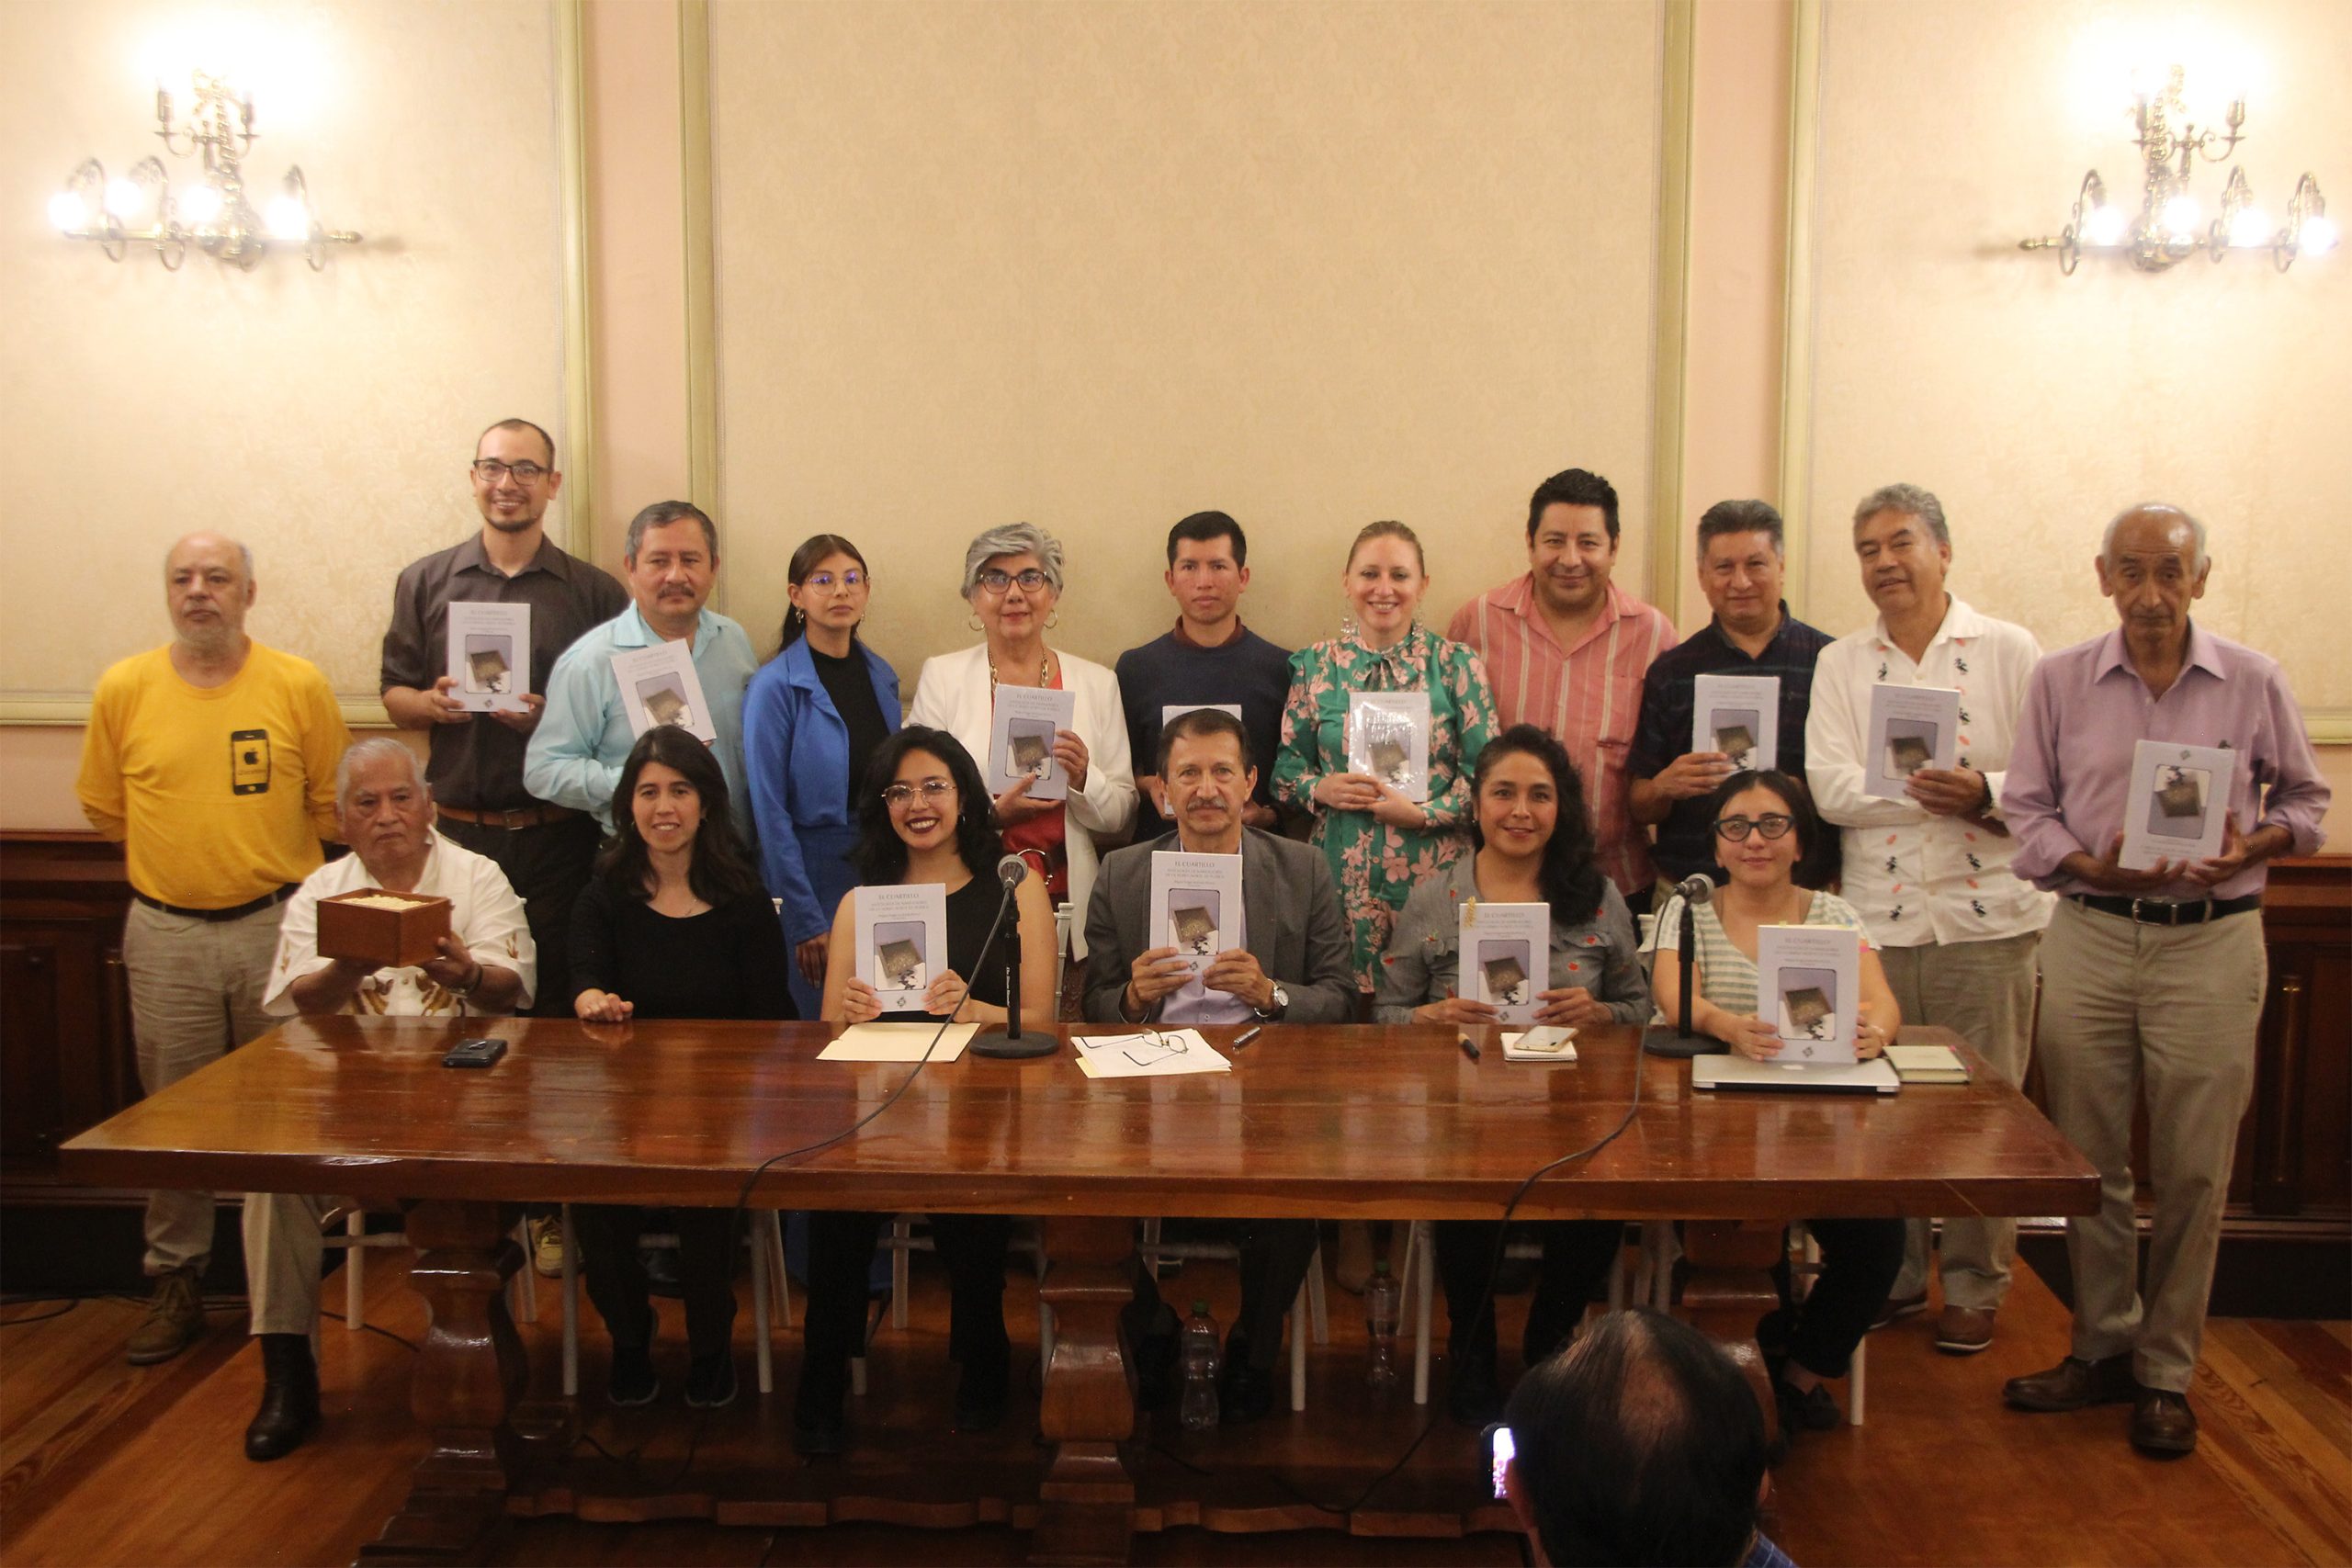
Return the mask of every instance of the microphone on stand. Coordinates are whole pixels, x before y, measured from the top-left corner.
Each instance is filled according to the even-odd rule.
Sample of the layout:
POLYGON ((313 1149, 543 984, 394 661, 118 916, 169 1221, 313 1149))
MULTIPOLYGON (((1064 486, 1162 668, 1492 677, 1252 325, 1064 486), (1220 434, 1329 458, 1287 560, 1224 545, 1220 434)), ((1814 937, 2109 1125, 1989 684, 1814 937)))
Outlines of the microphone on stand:
MULTIPOLYGON (((1021 1021, 1020 947, 1017 917, 1003 944, 1007 1019, 1004 1025, 978 1032, 967 1047, 972 1055, 997 1059, 1023 1059, 1051 1055, 1059 1043, 1053 1032, 1034 1030, 1024 1034, 1021 1021)), ((989 949, 1003 932, 1008 916, 1012 916, 1015 890, 1031 872, 1026 859, 1019 853, 1005 853, 995 868, 1001 886, 1001 901, 989 939, 973 963, 976 974, 987 961, 989 949)))
MULTIPOLYGON (((1695 906, 1709 902, 1715 887, 1712 880, 1702 873, 1686 879, 1671 890, 1668 903, 1680 902, 1678 958, 1679 962, 1680 1007, 1679 1023, 1655 1023, 1645 1027, 1641 1047, 1647 1054, 1663 1057, 1682 1058, 1721 1052, 1724 1047, 1692 1032, 1691 1021, 1696 1000, 1693 989, 1693 953, 1695 946, 1695 906)), ((1661 908, 1658 919, 1667 919, 1667 911, 1661 908)))

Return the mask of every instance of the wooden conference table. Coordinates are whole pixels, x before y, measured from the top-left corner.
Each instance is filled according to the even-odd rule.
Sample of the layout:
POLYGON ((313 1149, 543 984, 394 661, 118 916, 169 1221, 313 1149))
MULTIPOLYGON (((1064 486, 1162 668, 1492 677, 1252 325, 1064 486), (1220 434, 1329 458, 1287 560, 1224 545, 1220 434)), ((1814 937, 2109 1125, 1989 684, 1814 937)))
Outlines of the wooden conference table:
MULTIPOLYGON (((1040 1418, 1047 1445, 1031 1545, 1039 1561, 1124 1561, 1141 1457, 1117 1314, 1130 1298, 1134 1216, 1492 1218, 1536 1168, 1600 1139, 1623 1117, 1638 1080, 1641 1105, 1621 1137, 1534 1185, 1516 1217, 1687 1219, 1685 1311, 1705 1329, 1736 1343, 1751 1333, 1782 1220, 1829 1216, 2085 1213, 2097 1205, 2096 1172, 2018 1093, 1982 1073, 1968 1086, 1912 1086, 1895 1097, 1693 1092, 1687 1063, 1641 1057, 1632 1029, 1586 1030, 1576 1065, 1509 1064, 1487 1031, 1482 1060, 1470 1061, 1452 1028, 1272 1027, 1235 1056, 1231 1074, 1096 1081, 1080 1073, 1069 1047, 1036 1061, 934 1063, 888 1111, 851 1138, 769 1168, 751 1200, 756 1207, 1002 1213, 1041 1216, 1051 1268, 1039 1290, 1057 1325, 1040 1418)), ((830 1025, 673 1022, 607 1027, 535 1020, 297 1020, 66 1144, 64 1173, 95 1185, 322 1193, 416 1201, 406 1224, 432 1325, 415 1365, 411 1405, 432 1440, 407 1507, 365 1557, 464 1557, 500 1509, 526 1456, 510 1420, 528 1367, 499 1289, 514 1258, 501 1232, 500 1204, 526 1199, 728 1206, 763 1160, 842 1130, 906 1079, 910 1066, 819 1062, 830 1025), (447 1044, 475 1031, 505 1036, 512 1049, 488 1071, 443 1068, 447 1044)))

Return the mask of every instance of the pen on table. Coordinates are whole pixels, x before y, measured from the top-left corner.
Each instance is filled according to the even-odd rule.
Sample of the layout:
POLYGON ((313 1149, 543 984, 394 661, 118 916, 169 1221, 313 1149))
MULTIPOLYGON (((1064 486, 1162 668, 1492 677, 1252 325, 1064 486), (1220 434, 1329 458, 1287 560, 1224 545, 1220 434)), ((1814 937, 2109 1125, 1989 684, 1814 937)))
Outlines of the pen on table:
POLYGON ((1262 1026, 1250 1028, 1239 1035, 1232 1042, 1231 1049, 1238 1051, 1245 1047, 1258 1037, 1262 1032, 1262 1026))
POLYGON ((1458 1045, 1467 1059, 1475 1064, 1481 1059, 1481 1053, 1477 1044, 1465 1035, 1458 1035, 1457 1040, 1458 1045))

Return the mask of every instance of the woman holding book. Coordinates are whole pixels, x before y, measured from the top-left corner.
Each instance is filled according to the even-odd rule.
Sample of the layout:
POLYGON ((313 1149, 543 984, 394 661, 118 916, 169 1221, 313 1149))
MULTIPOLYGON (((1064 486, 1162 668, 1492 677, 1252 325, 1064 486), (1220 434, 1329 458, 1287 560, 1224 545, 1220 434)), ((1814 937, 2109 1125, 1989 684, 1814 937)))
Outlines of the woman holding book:
MULTIPOLYGON (((1600 871, 1580 781, 1562 744, 1538 727, 1522 723, 1505 731, 1481 750, 1471 779, 1474 853, 1460 858, 1415 891, 1406 904, 1379 967, 1374 1021, 1383 1023, 1491 1024, 1500 1014, 1461 973, 1462 910, 1472 905, 1539 905, 1548 908, 1547 986, 1536 994, 1536 1024, 1569 1027, 1646 1021, 1653 1007, 1633 920, 1617 889, 1600 871)), ((1436 1261, 1450 1313, 1448 1405, 1457 1420, 1475 1426, 1494 1418, 1499 1402, 1491 1285, 1502 1226, 1488 1222, 1441 1222, 1434 1226, 1436 1261)), ((1524 1363, 1533 1367, 1566 1342, 1623 1246, 1622 1221, 1542 1223, 1543 1262, 1522 1339, 1524 1363)))
MULTIPOLYGON (((577 1018, 592 1024, 668 1019, 790 1019, 797 1017, 786 984, 786 956, 771 903, 741 846, 724 775, 713 750, 685 729, 662 724, 639 738, 622 765, 614 800, 615 832, 599 852, 592 879, 574 904, 571 929, 572 1005, 577 1018)), ((657 1397, 660 1383, 649 1353, 656 1324, 638 1247, 646 1212, 638 1206, 582 1204, 571 1212, 589 1295, 614 1339, 608 1397, 616 1405, 643 1405, 657 1397)), ((733 1211, 682 1208, 673 1211, 690 1360, 684 1396, 690 1406, 719 1406, 735 1398, 736 1382, 730 1345, 735 1311, 733 1211)))
POLYGON ((1409 526, 1391 521, 1373 523, 1356 536, 1343 572, 1342 589, 1351 611, 1339 636, 1294 653, 1274 781, 1277 797, 1313 812, 1312 841, 1322 847, 1330 863, 1350 926, 1358 986, 1369 1000, 1380 958, 1400 909, 1417 885, 1436 875, 1462 854, 1470 807, 1469 770, 1498 726, 1487 675, 1474 652, 1419 626, 1414 616, 1430 582, 1421 547, 1409 526), (1352 764, 1349 739, 1351 695, 1364 693, 1421 693, 1428 699, 1426 801, 1408 797, 1419 792, 1352 764))
MULTIPOLYGON (((982 766, 981 777, 996 776, 988 765, 999 690, 1021 688, 1074 693, 1073 717, 1055 734, 1050 754, 1068 782, 1068 800, 1033 800, 1027 775, 992 797, 993 815, 1007 850, 1030 859, 1054 900, 1067 899, 1084 917, 1098 862, 1097 837, 1116 843, 1133 820, 1137 796, 1130 765, 1125 719, 1115 678, 1109 669, 1048 647, 1046 640, 1064 586, 1062 547, 1053 536, 1025 522, 984 531, 967 546, 961 593, 973 611, 972 628, 985 633, 981 644, 927 660, 919 677, 909 721, 946 731, 982 766)), ((1072 928, 1072 954, 1085 957, 1082 930, 1072 928)))
MULTIPOLYGON (((967 750, 950 734, 911 723, 878 749, 858 799, 859 838, 851 853, 862 886, 940 885, 945 893, 947 953, 944 971, 931 979, 920 1011, 885 1012, 877 988, 858 975, 857 888, 844 896, 831 920, 822 1016, 828 1021, 1001 1022, 1006 1018, 1003 943, 1019 942, 1023 1017, 1050 1025, 1054 976, 1054 916, 1041 879, 1032 874, 1019 883, 1005 929, 983 953, 1002 891, 993 872, 1004 849, 990 815, 990 797, 967 750)), ((839 1453, 847 1446, 843 1409, 851 1358, 861 1353, 869 1273, 884 1214, 817 1211, 810 1215, 804 1362, 794 1410, 794 1445, 803 1453, 839 1453)), ((1009 1386, 1009 1347, 1001 1304, 1011 1221, 999 1215, 936 1214, 931 1222, 935 1247, 949 1273, 951 1288, 950 1358, 962 1366, 954 1419, 961 1430, 984 1430, 1001 1420, 1009 1386)))
POLYGON ((857 637, 872 592, 870 573, 858 547, 841 536, 819 533, 799 545, 787 566, 790 605, 783 622, 779 651, 751 679, 742 708, 746 786, 754 820, 763 881, 774 898, 793 961, 790 987, 802 1017, 814 1017, 820 1008, 831 912, 855 880, 848 857, 856 838, 854 793, 872 757, 902 721, 899 682, 893 669, 857 637))
MULTIPOLYGON (((1880 1056, 1900 1023, 1899 1010, 1857 911, 1836 896, 1799 886, 1792 874, 1825 832, 1804 785, 1781 771, 1736 773, 1717 789, 1709 805, 1717 855, 1729 878, 1694 914, 1692 1029, 1751 1060, 1771 1061, 1784 1049, 1775 1023, 1758 1015, 1759 929, 1776 924, 1839 927, 1856 931, 1861 943, 1856 1053, 1862 1060, 1880 1056)), ((1900 1219, 1841 1219, 1807 1222, 1823 1255, 1823 1269, 1802 1303, 1792 1300, 1785 1260, 1775 1273, 1784 1304, 1758 1325, 1758 1338, 1771 1367, 1785 1429, 1830 1429, 1840 1416, 1822 1380, 1845 1376, 1852 1352, 1884 1302, 1901 1267, 1905 1232, 1900 1219)), ((1661 1012, 1671 1021, 1680 1013, 1679 913, 1670 901, 1660 912, 1653 987, 1661 1012)))

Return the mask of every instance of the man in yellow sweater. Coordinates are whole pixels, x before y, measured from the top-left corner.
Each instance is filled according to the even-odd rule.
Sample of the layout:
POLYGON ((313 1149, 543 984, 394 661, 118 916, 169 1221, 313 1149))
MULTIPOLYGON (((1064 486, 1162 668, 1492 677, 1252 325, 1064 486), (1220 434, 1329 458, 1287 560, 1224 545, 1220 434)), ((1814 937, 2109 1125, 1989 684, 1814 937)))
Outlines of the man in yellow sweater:
MULTIPOLYGON (((321 840, 335 838, 334 768, 349 739, 329 683, 311 663, 254 643, 243 628, 256 594, 251 554, 243 545, 214 533, 183 537, 165 558, 165 587, 175 640, 108 668, 96 692, 76 789, 86 816, 101 835, 124 842, 133 897, 123 941, 141 1089, 153 1094, 263 1033, 271 1024, 261 1007, 286 899, 322 860, 321 840)), ((191 1344, 203 1328, 199 1285, 213 1235, 211 1194, 154 1191, 148 1198, 144 1272, 155 1281, 149 1313, 127 1345, 132 1364, 164 1361, 191 1344)))

